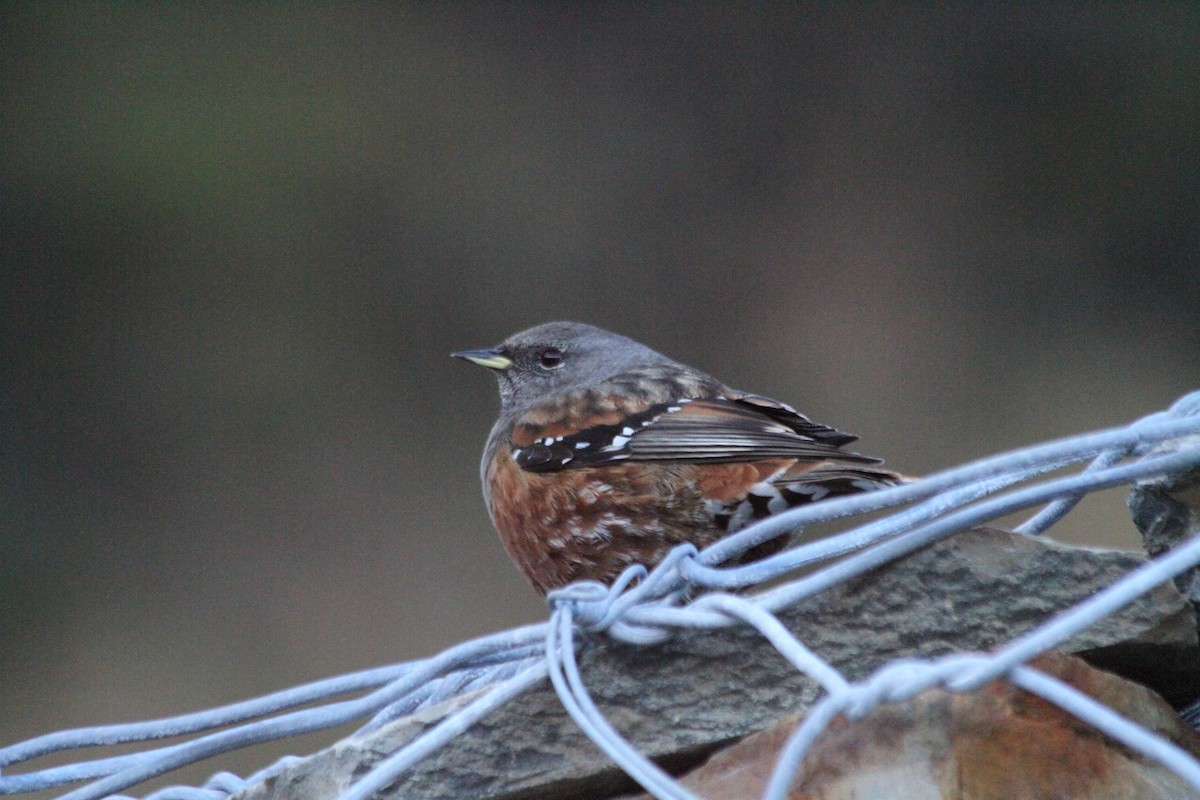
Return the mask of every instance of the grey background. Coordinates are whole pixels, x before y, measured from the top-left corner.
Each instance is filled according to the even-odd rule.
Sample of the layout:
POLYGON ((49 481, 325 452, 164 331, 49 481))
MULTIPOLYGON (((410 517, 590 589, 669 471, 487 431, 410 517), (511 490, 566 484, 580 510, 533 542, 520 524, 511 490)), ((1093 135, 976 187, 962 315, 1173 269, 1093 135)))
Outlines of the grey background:
MULTIPOLYGON (((861 448, 908 472, 926 472, 1037 440, 1120 423, 1168 404, 1200 376, 1200 13, 1193 4, 978 8, 869 5, 368 5, 337 7, 7 4, 0 8, 2 127, 0 472, 0 743, 58 728, 184 712, 344 671, 432 654, 454 642, 544 616, 544 607, 501 552, 478 495, 477 458, 497 406, 492 378, 446 357, 451 350, 492 344, 513 331, 554 317, 585 320, 628 334, 738 386, 788 400, 816 419, 862 435, 861 448)), ((1086 543, 1132 543, 1119 494, 1086 504, 1062 535, 1086 543)), ((262 753, 203 766, 182 779, 266 762, 262 753)))

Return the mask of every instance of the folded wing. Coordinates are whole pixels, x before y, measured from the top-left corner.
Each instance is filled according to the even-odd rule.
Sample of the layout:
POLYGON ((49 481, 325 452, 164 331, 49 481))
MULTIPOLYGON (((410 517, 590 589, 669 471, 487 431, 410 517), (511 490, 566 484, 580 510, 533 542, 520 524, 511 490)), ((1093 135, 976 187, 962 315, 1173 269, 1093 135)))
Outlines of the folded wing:
POLYGON ((738 394, 728 397, 679 401, 652 406, 616 424, 595 426, 571 434, 538 441, 514 451, 514 458, 525 470, 538 471, 600 466, 622 462, 733 463, 785 458, 811 462, 834 460, 847 464, 877 464, 881 460, 840 449, 856 437, 813 422, 789 407, 761 396, 738 394))

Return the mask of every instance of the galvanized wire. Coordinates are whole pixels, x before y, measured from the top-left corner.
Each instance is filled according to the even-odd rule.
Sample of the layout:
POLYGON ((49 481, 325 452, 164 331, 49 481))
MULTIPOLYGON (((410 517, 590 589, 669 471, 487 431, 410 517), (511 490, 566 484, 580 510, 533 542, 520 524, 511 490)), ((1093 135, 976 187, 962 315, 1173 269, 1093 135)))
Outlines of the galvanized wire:
MULTIPOLYGON (((98 800, 181 766, 235 749, 367 718, 361 733, 453 698, 472 697, 360 779, 340 800, 365 800, 492 711, 548 676, 569 714, 608 756, 655 797, 691 800, 694 796, 623 738, 593 703, 575 659, 578 631, 587 629, 647 647, 685 629, 751 625, 795 668, 814 679, 824 693, 785 745, 765 797, 783 798, 808 749, 837 714, 858 718, 883 703, 901 701, 935 686, 962 693, 1002 678, 1063 708, 1137 752, 1164 765, 1200 792, 1200 764, 1174 745, 1026 663, 1158 585, 1200 563, 1200 540, 1182 543, 1092 597, 991 653, 956 654, 938 659, 895 661, 856 683, 848 681, 782 625, 774 614, 804 599, 922 547, 1014 511, 1043 506, 1017 531, 1036 536, 1055 524, 1089 492, 1200 467, 1200 442, 1183 438, 1200 432, 1200 392, 1193 392, 1166 410, 1120 428, 1072 437, 988 458, 893 488, 809 505, 764 520, 701 551, 683 544, 651 571, 635 564, 611 588, 583 581, 550 594, 550 621, 463 643, 433 658, 336 677, 210 710, 147 722, 84 728, 41 736, 0 749, 0 795, 37 791, 91 781, 60 796, 64 800, 98 800), (764 541, 811 525, 897 508, 890 515, 745 566, 720 565, 764 541), (13 774, 8 768, 52 753, 194 735, 194 739, 124 755, 98 758, 13 774), (750 596, 726 594, 729 589, 745 590, 824 561, 830 565, 750 596), (1091 462, 1080 472, 1050 476, 1080 462, 1091 462)), ((145 800, 221 800, 296 763, 291 756, 245 778, 219 771, 203 787, 172 787, 147 794, 145 800)))

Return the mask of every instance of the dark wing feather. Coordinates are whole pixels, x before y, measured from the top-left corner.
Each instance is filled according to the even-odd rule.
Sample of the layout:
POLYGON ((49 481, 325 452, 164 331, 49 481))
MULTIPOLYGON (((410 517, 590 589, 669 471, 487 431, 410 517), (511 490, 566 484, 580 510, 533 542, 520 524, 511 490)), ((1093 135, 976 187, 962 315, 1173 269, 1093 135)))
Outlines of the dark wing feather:
POLYGON ((713 463, 748 462, 774 458, 793 458, 808 461, 837 460, 844 463, 877 464, 879 459, 840 450, 839 445, 855 438, 810 421, 789 408, 757 396, 734 399, 719 398, 658 404, 617 424, 596 426, 554 440, 538 441, 513 451, 516 462, 526 470, 540 472, 577 467, 590 467, 623 462, 656 462, 713 463))
MULTIPOLYGON (((630 444, 631 459, 650 460, 675 460, 717 462, 736 462, 775 458, 795 458, 814 461, 835 458, 842 461, 861 463, 878 463, 878 459, 842 451, 836 443, 801 432, 796 424, 787 424, 763 413, 758 408, 722 399, 693 401, 676 412, 665 414, 633 437, 630 444)), ((817 425, 825 432, 834 430, 817 425)))
POLYGON ((785 425, 799 433, 819 441, 827 442, 836 446, 840 446, 856 441, 859 437, 813 421, 790 406, 765 396, 747 393, 734 390, 729 392, 728 398, 737 404, 749 407, 760 413, 785 425))

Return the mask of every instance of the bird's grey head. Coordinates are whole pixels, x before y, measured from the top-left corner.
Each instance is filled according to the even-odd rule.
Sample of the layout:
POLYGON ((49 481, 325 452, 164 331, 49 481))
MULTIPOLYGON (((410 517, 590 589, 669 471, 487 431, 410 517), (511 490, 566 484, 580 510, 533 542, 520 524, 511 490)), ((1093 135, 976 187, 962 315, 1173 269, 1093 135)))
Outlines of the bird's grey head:
POLYGON ((664 356, 630 339, 587 324, 571 322, 550 322, 516 333, 494 348, 456 352, 452 355, 493 370, 498 380, 503 412, 527 406, 540 399, 604 380, 634 368, 659 363, 675 363, 664 356))

